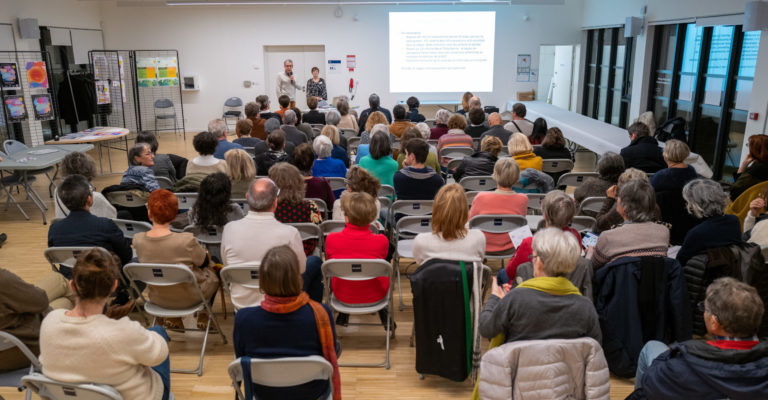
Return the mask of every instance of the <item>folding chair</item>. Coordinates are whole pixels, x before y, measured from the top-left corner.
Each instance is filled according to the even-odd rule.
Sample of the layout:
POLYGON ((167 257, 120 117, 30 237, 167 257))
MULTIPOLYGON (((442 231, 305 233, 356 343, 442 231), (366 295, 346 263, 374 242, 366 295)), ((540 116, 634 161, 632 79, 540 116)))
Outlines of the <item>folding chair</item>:
MULTIPOLYGON (((172 372, 183 373, 196 373, 201 377, 206 346, 212 321, 225 345, 227 341, 209 304, 210 299, 206 299, 193 273, 186 265, 177 264, 130 263, 123 267, 123 271, 132 283, 139 281, 143 282, 150 286, 163 287, 185 283, 192 285, 200 297, 200 303, 188 308, 180 309, 171 309, 162 307, 152 302, 151 298, 147 299, 144 308, 145 312, 153 316, 151 325, 154 325, 158 317, 167 318, 180 318, 203 310, 207 311, 208 316, 199 362, 196 369, 186 370, 172 370, 172 372)), ((201 329, 191 329, 183 328, 182 331, 201 331, 201 329)))
POLYGON ((546 225, 543 215, 526 215, 525 217, 527 221, 532 233, 535 233, 540 230, 545 229, 546 225))
POLYGON ((322 213, 323 219, 327 219, 328 215, 328 207, 325 201, 321 199, 317 198, 305 198, 305 200, 309 200, 315 203, 315 204, 320 212, 322 213))
POLYGON ((528 203, 527 207, 528 211, 527 213, 531 215, 541 215, 543 212, 542 206, 543 200, 546 194, 540 193, 525 193, 528 198, 528 203))
POLYGON ((396 200, 391 206, 388 215, 388 220, 387 222, 390 227, 393 226, 396 219, 404 216, 417 216, 432 215, 433 200, 396 200))
POLYGON ((595 229, 597 222, 595 218, 588 216, 575 216, 572 221, 571 227, 576 230, 580 233, 583 233, 588 231, 593 232, 595 229))
POLYGON ((118 205, 124 207, 139 207, 146 206, 148 199, 149 193, 146 193, 146 197, 138 195, 135 191, 114 191, 106 194, 106 197, 110 203, 114 205, 118 205))
MULTIPOLYGON (((322 356, 313 356, 266 359, 252 358, 250 363, 252 383, 272 387, 288 387, 297 386, 315 380, 328 380, 331 386, 328 396, 321 400, 331 400, 333 395, 332 379, 333 375, 333 366, 322 356)), ((235 390, 237 400, 246 400, 240 385, 243 380, 243 374, 241 360, 239 357, 228 365, 228 372, 235 390)))
POLYGON ((379 195, 378 200, 380 204, 380 209, 385 210, 389 210, 392 204, 392 200, 388 197, 384 196, 380 196, 379 195))
POLYGON ((358 136, 350 138, 347 138, 347 146, 348 156, 350 160, 351 164, 354 160, 357 153, 357 150, 360 144, 361 138, 358 136))
POLYGON ((434 127, 436 122, 435 119, 428 119, 424 121, 430 128, 432 128, 434 127))
POLYGON ((243 102, 241 98, 237 97, 229 97, 225 102, 223 107, 223 111, 222 118, 229 129, 230 124, 228 120, 233 118, 236 122, 243 117, 243 102))
POLYGON ((585 180, 589 177, 596 177, 600 175, 595 172, 579 172, 577 173, 571 172, 561 175, 558 180, 556 187, 562 189, 569 186, 577 187, 582 185, 585 180))
POLYGON ((326 177, 326 178, 329 182, 331 188, 334 192, 338 190, 342 190, 342 191, 346 189, 346 179, 341 177, 326 177))
POLYGON ((255 147, 245 147, 244 145, 243 150, 251 156, 251 158, 255 157, 255 147))
POLYGON ((47 377, 41 373, 32 373, 23 377, 22 381, 24 385, 44 399, 57 400, 67 400, 71 399, 84 400, 123 400, 123 398, 116 389, 108 385, 92 383, 70 383, 57 381, 47 377))
POLYGON ((473 138, 473 148, 476 150, 474 151, 479 151, 481 147, 482 138, 473 138))
POLYGON ((195 225, 189 225, 183 229, 183 232, 192 232, 198 242, 206 248, 212 256, 220 260, 221 260, 221 251, 222 229, 221 227, 217 227, 207 228, 195 225))
MULTIPOLYGON (((178 121, 174 103, 169 99, 163 98, 155 101, 153 109, 154 115, 154 128, 155 133, 160 132, 157 128, 157 124, 158 120, 164 120, 171 119, 173 122, 173 130, 176 135, 178 128, 178 121), (158 113, 158 110, 167 110, 170 109, 170 112, 162 112, 158 113)), ((184 136, 184 140, 186 140, 186 133, 182 126, 182 131, 184 136)), ((165 128, 161 130, 170 130, 165 128)))
MULTIPOLYGON (((469 222, 470 229, 475 228, 479 229, 485 233, 503 233, 505 234, 523 226, 529 225, 525 217, 518 215, 488 214, 490 215, 478 215, 472 218, 469 222)), ((493 254, 486 253, 486 259, 501 259, 503 264, 504 260, 510 258, 514 255, 515 249, 514 247, 506 251, 493 254)))
POLYGON ((461 159, 453 159, 448 162, 446 166, 446 171, 445 171, 447 175, 453 175, 458 167, 463 163, 463 158, 461 159))
POLYGON ((348 140, 354 137, 357 137, 357 133, 358 132, 353 129, 339 129, 339 131, 340 135, 344 137, 348 140))
MULTIPOLYGON (((80 254, 91 250, 98 247, 94 246, 71 246, 67 247, 49 247, 44 252, 44 256, 51 265, 53 272, 62 273, 65 277, 70 278, 71 276, 72 270, 80 254)), ((107 252, 107 250, 100 247, 103 251, 107 252)))
POLYGON ((492 176, 466 176, 459 181, 459 184, 467 191, 486 191, 495 190, 497 186, 495 181, 492 176))
POLYGON ((161 189, 171 190, 172 189, 174 185, 172 181, 168 177, 162 176, 155 176, 156 180, 161 189))
POLYGON ((243 308, 256 306, 259 304, 244 304, 231 297, 231 289, 232 285, 239 285, 251 290, 259 292, 259 275, 260 261, 255 261, 247 263, 228 265, 221 269, 220 276, 222 281, 223 287, 230 291, 230 299, 236 311, 243 308))
POLYGON ((465 192, 465 196, 466 195, 469 208, 471 208, 472 203, 477 195, 482 192, 476 191, 469 191, 465 192))
MULTIPOLYGON (((386 329, 386 350, 384 362, 369 364, 338 364, 347 367, 374 367, 385 366, 386 370, 390 368, 389 356, 390 342, 390 333, 392 325, 393 312, 392 297, 392 265, 385 260, 373 259, 337 259, 326 261, 322 264, 322 271, 324 283, 324 299, 332 311, 353 315, 358 314, 371 314, 386 309, 388 313, 386 329), (390 283, 389 289, 384 297, 376 303, 370 304, 349 304, 339 301, 333 294, 331 290, 331 281, 333 277, 349 280, 366 280, 381 277, 387 277, 390 283)), ((354 325, 369 325, 380 326, 380 324, 355 323, 354 325)))
POLYGON ((603 196, 601 197, 588 197, 582 200, 578 210, 577 215, 583 215, 594 216, 598 214, 602 208, 604 204, 608 197, 603 196))
POLYGON ((309 222, 307 223, 287 223, 285 224, 295 227, 299 232, 301 236, 302 241, 313 240, 318 240, 318 244, 315 249, 322 249, 323 241, 323 233, 319 225, 309 222))
POLYGON ((152 229, 152 225, 146 222, 129 220, 117 219, 111 219, 120 229, 123 233, 126 238, 133 238, 136 233, 146 232, 152 229))
POLYGON ((250 207, 245 198, 234 198, 230 200, 232 201, 230 202, 237 204, 243 211, 246 215, 250 210, 250 207))
POLYGON ((438 143, 438 140, 436 139, 428 139, 427 141, 430 146, 436 147, 438 143))
POLYGON ((389 198, 394 199, 395 195, 395 191, 393 187, 394 186, 386 185, 381 185, 378 194, 379 197, 385 196, 389 198))
POLYGON ((569 172, 573 169, 574 165, 573 161, 569 159, 544 159, 543 161, 542 172, 552 174, 565 172, 569 172))
POLYGON ((401 283, 400 264, 400 258, 403 257, 413 259, 413 248, 415 236, 421 233, 430 233, 432 221, 431 216, 424 215, 420 216, 406 216, 399 219, 395 225, 392 242, 395 246, 395 250, 392 258, 397 277, 397 283, 399 298, 399 310, 403 310, 406 306, 403 300, 401 283))
MULTIPOLYGON (((53 197, 53 190, 55 186, 54 181, 57 172, 58 171, 54 172, 54 166, 41 169, 37 170, 33 170, 27 171, 27 175, 37 175, 44 174, 48 178, 49 182, 48 188, 50 197, 53 197), (49 175, 53 171, 54 173, 53 176, 49 175)), ((10 156, 16 153, 23 152, 30 148, 25 144, 16 140, 10 139, 3 142, 3 146, 6 153, 10 156)))
POLYGON ((178 200, 178 208, 179 212, 187 210, 192 209, 197 199, 198 195, 197 193, 174 193, 178 200))
MULTIPOLYGON (((0 373, 0 387, 14 387, 21 391, 25 390, 22 378, 26 375, 42 370, 42 366, 37 358, 27 346, 16 337, 8 332, 0 331, 0 351, 8 350, 17 347, 30 362, 30 366, 11 371, 0 373)), ((31 399, 31 392, 27 386, 25 397, 26 400, 31 399)))
POLYGON ((471 147, 455 146, 457 147, 445 147, 440 149, 439 156, 440 160, 448 159, 446 160, 462 159, 471 156, 476 151, 471 147))

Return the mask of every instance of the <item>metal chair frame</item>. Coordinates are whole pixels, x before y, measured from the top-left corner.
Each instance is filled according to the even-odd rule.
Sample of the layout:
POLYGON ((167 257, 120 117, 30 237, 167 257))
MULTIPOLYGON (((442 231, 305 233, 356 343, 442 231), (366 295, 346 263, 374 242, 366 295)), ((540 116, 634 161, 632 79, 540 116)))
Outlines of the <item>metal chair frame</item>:
MULTIPOLYGON (((252 383, 274 387, 286 387, 297 386, 315 380, 329 380, 331 386, 329 395, 321 400, 332 400, 333 388, 333 366, 320 355, 302 357, 290 357, 269 359, 251 358, 250 366, 252 383)), ((228 365, 228 372, 235 390, 237 400, 246 400, 240 384, 243 380, 243 374, 241 360, 239 357, 228 365)))

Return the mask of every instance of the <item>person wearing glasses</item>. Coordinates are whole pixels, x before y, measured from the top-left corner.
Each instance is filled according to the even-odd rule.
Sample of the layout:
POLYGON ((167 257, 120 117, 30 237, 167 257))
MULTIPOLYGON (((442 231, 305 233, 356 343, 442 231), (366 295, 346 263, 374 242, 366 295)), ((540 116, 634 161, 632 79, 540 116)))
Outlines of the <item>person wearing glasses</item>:
POLYGON ((710 340, 690 340, 668 346, 658 341, 648 341, 640 353, 635 382, 635 392, 628 398, 639 399, 678 399, 682 398, 697 399, 768 399, 768 342, 760 341, 757 335, 764 315, 764 304, 754 287, 730 277, 716 279, 707 289, 705 301, 699 303, 710 340))

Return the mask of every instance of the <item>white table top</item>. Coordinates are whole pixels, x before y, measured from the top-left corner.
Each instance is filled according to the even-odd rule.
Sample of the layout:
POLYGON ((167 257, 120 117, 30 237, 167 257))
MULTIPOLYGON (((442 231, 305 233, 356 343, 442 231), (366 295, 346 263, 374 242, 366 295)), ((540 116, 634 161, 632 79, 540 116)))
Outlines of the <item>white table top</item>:
POLYGON ((15 153, 11 155, 7 155, 0 164, 0 169, 5 170, 34 170, 46 168, 54 165, 61 161, 67 154, 78 151, 82 153, 95 147, 91 144, 62 144, 60 145, 41 145, 30 148, 22 152, 15 153), (44 154, 35 154, 41 152, 44 154))
MULTIPOLYGON (((566 138, 600 155, 609 151, 618 153, 623 148, 629 145, 630 141, 629 136, 626 130, 604 122, 540 101, 523 102, 526 107, 526 118, 532 121, 539 117, 546 119, 548 127, 559 127, 566 138)), ((512 104, 517 103, 515 100, 512 104)))

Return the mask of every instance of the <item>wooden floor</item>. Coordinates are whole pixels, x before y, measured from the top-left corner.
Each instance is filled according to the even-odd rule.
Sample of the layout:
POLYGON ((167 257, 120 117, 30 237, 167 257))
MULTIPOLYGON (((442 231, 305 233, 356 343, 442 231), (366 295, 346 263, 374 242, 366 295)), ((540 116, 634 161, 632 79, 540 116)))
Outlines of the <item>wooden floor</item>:
MULTIPOLYGON (((453 382, 442 378, 429 376, 420 381, 415 370, 415 349, 409 346, 409 336, 412 328, 413 310, 395 311, 397 326, 396 338, 391 342, 391 369, 341 367, 342 392, 344 399, 468 399, 473 389, 470 382, 453 382)), ((0 231, 8 234, 8 240, 0 250, 0 266, 9 269, 28 282, 35 282, 51 271, 43 255, 47 240, 48 225, 43 225, 41 214, 31 202, 18 195, 18 199, 31 218, 28 222, 13 205, 6 211, 0 210, 0 231)), ((214 310, 230 343, 224 345, 219 336, 210 335, 203 376, 172 374, 172 391, 177 399, 233 399, 233 392, 227 372, 227 366, 234 358, 231 342, 233 323, 230 303, 228 316, 224 320, 218 297, 214 310)), ((343 349, 341 363, 377 361, 383 359, 384 331, 381 327, 349 328, 339 327, 338 331, 343 349)), ((196 334, 172 334, 171 351, 171 365, 175 368, 191 368, 196 364, 201 342, 196 334)), ((193 156, 192 133, 188 133, 186 142, 180 137, 165 132, 161 138, 159 152, 193 156)), ((127 165, 124 153, 114 150, 111 154, 115 174, 106 174, 93 180, 97 190, 118 182, 127 165)), ((632 390, 632 381, 612 377, 611 382, 611 399, 624 399, 632 390)), ((34 187, 47 202, 49 209, 46 215, 50 221, 53 216, 53 206, 47 194, 46 177, 39 177, 34 187)), ((592 170, 594 160, 591 154, 577 155, 577 170, 592 170)), ((7 399, 23 399, 23 395, 10 388, 0 388, 0 397, 7 399)), ((411 296, 408 279, 402 279, 405 302, 410 305, 411 296)), ((89 153, 98 161, 96 149, 89 153)), ((0 202, 5 203, 5 196, 0 196, 0 202)), ((378 319, 372 316, 368 318, 371 322, 378 319)), ((404 270, 408 263, 402 262, 404 270)), ((491 265, 497 269, 500 265, 491 265)))

